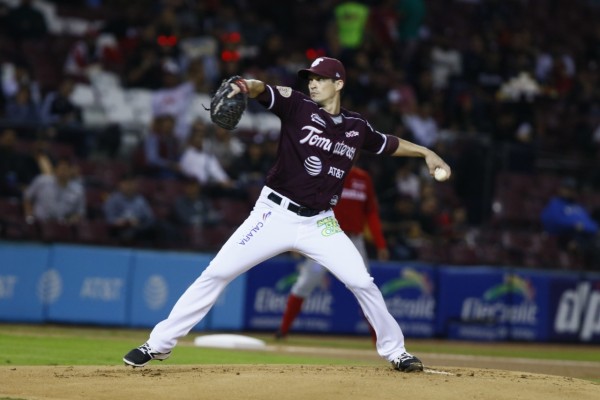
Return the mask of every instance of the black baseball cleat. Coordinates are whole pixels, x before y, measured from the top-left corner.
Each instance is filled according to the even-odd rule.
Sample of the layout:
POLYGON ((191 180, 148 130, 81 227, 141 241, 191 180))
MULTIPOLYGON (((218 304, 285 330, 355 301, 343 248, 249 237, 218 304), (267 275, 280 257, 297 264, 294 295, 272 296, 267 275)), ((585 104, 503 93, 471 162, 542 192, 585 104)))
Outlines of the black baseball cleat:
POLYGON ((416 357, 407 352, 405 352, 391 362, 395 369, 404 372, 421 372, 424 368, 422 362, 416 357))
POLYGON ((148 343, 146 343, 132 350, 124 356, 123 360, 125 365, 129 365, 133 367, 143 367, 148 363, 153 360, 157 360, 161 361, 167 359, 171 355, 170 351, 166 353, 161 353, 154 350, 150 347, 148 343))

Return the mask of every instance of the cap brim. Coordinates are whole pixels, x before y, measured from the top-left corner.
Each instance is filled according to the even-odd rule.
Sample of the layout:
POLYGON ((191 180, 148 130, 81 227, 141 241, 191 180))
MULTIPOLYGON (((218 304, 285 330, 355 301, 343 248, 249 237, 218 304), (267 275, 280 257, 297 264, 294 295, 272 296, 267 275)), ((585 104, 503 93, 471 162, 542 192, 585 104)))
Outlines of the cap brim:
POLYGON ((303 69, 299 71, 298 72, 298 76, 303 79, 307 79, 309 74, 315 72, 310 71, 310 69, 303 69))
POLYGON ((307 79, 310 74, 312 74, 326 78, 333 79, 340 79, 338 78, 332 77, 324 75, 315 71, 311 69, 303 69, 298 71, 298 76, 303 79, 307 79))

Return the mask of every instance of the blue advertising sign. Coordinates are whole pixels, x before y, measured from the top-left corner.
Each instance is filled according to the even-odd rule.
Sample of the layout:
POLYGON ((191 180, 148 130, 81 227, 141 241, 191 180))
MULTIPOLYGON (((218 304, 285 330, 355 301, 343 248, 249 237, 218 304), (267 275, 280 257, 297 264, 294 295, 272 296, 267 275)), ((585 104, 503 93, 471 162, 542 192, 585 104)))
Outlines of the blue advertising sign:
POLYGON ((54 295, 52 301, 48 302, 47 317, 48 321, 120 325, 127 325, 127 314, 128 282, 133 252, 129 250, 106 249, 89 246, 53 246, 51 250, 49 272, 56 280, 61 282, 60 290, 54 295))
POLYGON ((589 343, 600 343, 600 274, 588 274, 580 278, 575 275, 566 275, 552 281, 550 291, 550 314, 553 318, 553 323, 550 330, 550 340, 557 341, 573 341, 589 343))
POLYGON ((371 273, 383 296, 388 310, 399 323, 406 337, 432 337, 435 333, 435 316, 436 302, 435 298, 437 275, 435 269, 430 265, 415 263, 381 263, 373 261, 371 265, 371 273))
MULTIPOLYGON (((172 253, 148 251, 136 251, 134 258, 133 269, 131 310, 130 325, 151 327, 167 317, 175 303, 188 287, 196 280, 211 261, 212 256, 206 254, 184 253, 172 253)), ((245 278, 243 274, 228 285, 208 314, 193 330, 215 329, 226 330, 240 330, 243 325, 243 306, 245 278)))
POLYGON ((440 266, 438 279, 439 285, 437 304, 437 333, 453 338, 475 340, 500 340, 508 338, 508 331, 506 317, 506 311, 507 304, 504 296, 506 289, 503 269, 488 267, 462 267, 440 266))
POLYGON ((53 280, 51 275, 46 274, 49 250, 47 246, 25 245, 16 244, 11 246, 5 243, 0 248, 0 320, 20 322, 42 322, 44 318, 44 302, 51 301, 60 288, 60 282, 53 280))
POLYGON ((504 281, 506 294, 504 296, 507 302, 504 317, 509 325, 509 338, 514 340, 527 341, 542 341, 547 339, 549 330, 550 320, 548 309, 549 293, 552 274, 546 272, 522 270, 505 270, 504 281))
MULTIPOLYGON (((275 258, 264 262, 247 272, 245 320, 245 329, 252 330, 266 330, 275 332, 279 327, 291 288, 297 277, 296 260, 285 258, 275 258)), ((326 274, 321 286, 315 290, 304 302, 302 311, 292 326, 292 331, 301 332, 355 333, 357 327, 362 320, 362 315, 352 293, 342 284, 330 274, 326 274)))

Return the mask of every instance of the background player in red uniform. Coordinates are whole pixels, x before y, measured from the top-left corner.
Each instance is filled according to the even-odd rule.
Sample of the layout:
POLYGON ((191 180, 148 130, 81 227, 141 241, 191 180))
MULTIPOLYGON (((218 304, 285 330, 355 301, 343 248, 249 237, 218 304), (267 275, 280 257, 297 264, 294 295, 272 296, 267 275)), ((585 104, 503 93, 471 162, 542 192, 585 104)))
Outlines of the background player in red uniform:
MULTIPOLYGON (((377 250, 377 258, 381 261, 389 260, 389 253, 385 239, 382 232, 378 203, 373 186, 372 180, 366 171, 354 166, 350 171, 345 181, 340 200, 334 209, 335 216, 341 228, 352 241, 361 254, 367 268, 369 269, 367 249, 364 237, 364 232, 366 225, 370 232, 377 250)), ((325 267, 311 259, 306 259, 300 266, 300 272, 297 280, 293 286, 290 293, 280 327, 276 333, 276 338, 280 339, 285 337, 296 318, 300 314, 304 300, 320 285, 327 271, 325 267)), ((377 341, 375 333, 369 323, 370 332, 374 343, 377 341)))

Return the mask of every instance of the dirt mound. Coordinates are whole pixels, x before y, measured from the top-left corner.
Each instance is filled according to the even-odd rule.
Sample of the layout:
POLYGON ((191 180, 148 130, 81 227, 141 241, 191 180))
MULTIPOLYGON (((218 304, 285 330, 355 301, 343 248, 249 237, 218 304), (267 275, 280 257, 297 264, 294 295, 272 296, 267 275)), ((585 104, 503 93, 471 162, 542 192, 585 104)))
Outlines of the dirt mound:
POLYGON ((568 398, 580 400, 597 399, 600 386, 591 382, 575 378, 493 369, 483 369, 460 367, 429 367, 425 373, 406 374, 395 371, 389 367, 355 366, 255 365, 204 365, 190 366, 153 364, 144 368, 135 369, 118 366, 37 367, 33 366, 0 367, 0 397, 35 399, 107 399, 126 398, 132 400, 154 398, 177 399, 189 398, 198 399, 274 399, 278 400, 313 399, 392 399, 407 398, 456 400, 473 399, 483 400, 524 399, 564 400, 568 398))

